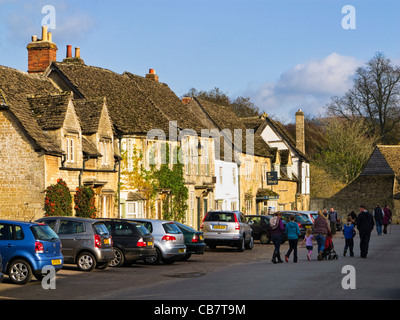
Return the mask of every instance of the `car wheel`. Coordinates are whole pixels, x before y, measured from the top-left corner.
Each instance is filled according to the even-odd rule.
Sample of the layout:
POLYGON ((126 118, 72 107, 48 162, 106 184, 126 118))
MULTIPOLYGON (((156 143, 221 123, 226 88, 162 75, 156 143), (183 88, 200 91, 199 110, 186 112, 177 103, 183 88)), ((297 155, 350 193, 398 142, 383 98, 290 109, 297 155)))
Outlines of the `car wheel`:
POLYGON ((251 250, 252 250, 254 245, 254 240, 252 235, 248 244, 246 244, 246 249, 251 250))
POLYGON ((9 266, 9 270, 8 274, 11 281, 15 284, 24 285, 31 281, 33 274, 32 269, 29 263, 24 260, 20 259, 12 262, 13 263, 9 266))
POLYGON ((146 258, 144 260, 145 264, 154 265, 156 265, 160 263, 161 259, 161 253, 159 249, 157 248, 155 248, 155 255, 154 257, 146 258))
POLYGON ((237 251, 239 252, 243 252, 245 248, 245 246, 244 237, 240 240, 239 241, 237 245, 237 251))
POLYGON ((267 244, 271 241, 270 238, 269 239, 266 233, 262 233, 264 234, 261 234, 260 238, 260 242, 263 244, 267 244))
POLYGON ((110 266, 113 267, 119 267, 125 264, 125 258, 123 253, 119 248, 115 247, 113 248, 114 254, 114 259, 110 262, 110 266))
POLYGON ((80 271, 89 272, 93 270, 96 266, 96 260, 94 256, 90 253, 88 252, 84 252, 80 254, 77 259, 77 264, 78 268, 80 271))

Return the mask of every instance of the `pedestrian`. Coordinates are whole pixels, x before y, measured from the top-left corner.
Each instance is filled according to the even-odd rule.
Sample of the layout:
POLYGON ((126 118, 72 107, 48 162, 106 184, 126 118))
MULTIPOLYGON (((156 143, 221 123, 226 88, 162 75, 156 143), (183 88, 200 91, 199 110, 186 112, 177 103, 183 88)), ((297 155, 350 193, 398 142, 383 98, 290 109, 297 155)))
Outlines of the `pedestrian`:
POLYGON ((312 233, 311 227, 306 230, 306 234, 302 243, 302 247, 303 246, 305 242, 306 246, 307 251, 308 250, 307 258, 310 262, 311 258, 311 257, 313 250, 313 242, 312 242, 314 237, 312 233))
POLYGON ((336 233, 336 225, 338 218, 337 212, 332 208, 331 207, 328 217, 330 223, 330 227, 332 236, 334 236, 336 233))
POLYGON ((318 210, 318 215, 314 222, 314 230, 315 240, 317 241, 318 249, 318 260, 322 260, 322 254, 324 250, 325 246, 326 237, 327 235, 330 231, 330 227, 326 218, 321 210, 318 210))
POLYGON ((349 216, 346 223, 343 228, 343 232, 345 240, 345 245, 343 255, 345 257, 348 249, 350 250, 350 256, 353 257, 354 255, 354 249, 353 251, 354 245, 354 238, 356 234, 355 227, 355 226, 352 222, 352 218, 349 216))
POLYGON ((361 258, 367 258, 370 239, 371 233, 374 227, 374 219, 371 213, 367 211, 364 205, 360 205, 359 208, 359 212, 360 212, 357 218, 357 229, 359 230, 360 242, 360 254, 361 258))
POLYGON ((353 211, 347 216, 350 217, 353 225, 356 225, 357 217, 356 213, 353 211))
POLYGON ((274 245, 274 251, 273 256, 271 261, 275 264, 276 263, 281 263, 283 262, 280 255, 280 248, 282 241, 282 235, 285 230, 285 228, 283 224, 282 216, 281 212, 276 212, 273 218, 272 217, 270 221, 271 231, 271 239, 274 245))
POLYGON ((383 211, 384 209, 383 226, 384 226, 383 231, 384 234, 387 234, 387 227, 391 222, 392 217, 392 213, 390 209, 389 205, 385 204, 383 211))
POLYGON ((296 263, 298 259, 297 254, 298 237, 300 236, 300 232, 298 224, 295 222, 295 216, 291 215, 289 219, 289 223, 287 223, 285 229, 285 233, 287 234, 289 243, 289 249, 285 256, 285 261, 288 262, 291 253, 293 250, 294 255, 293 262, 296 263))
POLYGON ((379 204, 378 204, 374 210, 374 214, 373 215, 375 220, 376 226, 376 228, 378 236, 382 235, 382 228, 384 213, 382 209, 379 204))
POLYGON ((324 217, 327 219, 328 219, 328 214, 327 209, 324 209, 323 212, 324 217))

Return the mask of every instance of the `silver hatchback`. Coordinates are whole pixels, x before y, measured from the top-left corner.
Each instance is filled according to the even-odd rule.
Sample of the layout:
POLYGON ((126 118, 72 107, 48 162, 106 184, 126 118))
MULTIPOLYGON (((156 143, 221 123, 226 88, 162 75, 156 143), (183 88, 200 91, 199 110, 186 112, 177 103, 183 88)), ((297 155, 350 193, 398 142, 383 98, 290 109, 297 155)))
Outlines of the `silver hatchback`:
POLYGON ((210 248, 214 248, 218 245, 236 247, 239 252, 243 252, 245 248, 250 250, 253 248, 254 242, 252 234, 252 230, 243 213, 239 211, 209 211, 205 217, 200 227, 204 234, 205 242, 210 248))
POLYGON ((170 221, 151 219, 132 219, 132 220, 145 226, 154 237, 154 246, 156 250, 156 255, 157 256, 145 259, 145 263, 150 264, 159 264, 161 260, 166 264, 171 264, 178 260, 184 259, 186 252, 186 247, 184 241, 184 235, 175 223, 170 221))

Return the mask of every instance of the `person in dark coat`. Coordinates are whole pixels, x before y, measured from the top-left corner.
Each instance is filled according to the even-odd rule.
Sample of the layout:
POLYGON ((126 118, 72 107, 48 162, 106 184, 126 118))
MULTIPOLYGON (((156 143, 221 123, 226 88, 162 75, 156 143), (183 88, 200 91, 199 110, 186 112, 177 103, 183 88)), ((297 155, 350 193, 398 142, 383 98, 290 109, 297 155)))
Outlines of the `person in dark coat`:
POLYGON ((391 222, 392 217, 392 213, 389 207, 389 205, 385 204, 383 211, 384 209, 383 226, 384 226, 383 233, 386 234, 387 234, 387 227, 391 222))
POLYGON ((361 258, 367 258, 370 239, 371 233, 374 227, 375 223, 374 224, 374 219, 371 213, 367 211, 364 205, 360 205, 359 208, 360 213, 359 214, 357 218, 357 229, 359 230, 360 240, 360 254, 361 258))
POLYGON ((275 226, 271 226, 271 239, 274 245, 274 251, 273 256, 271 261, 275 264, 276 263, 281 263, 284 261, 281 259, 280 252, 280 248, 282 241, 282 235, 285 229, 282 218, 282 213, 280 212, 276 212, 274 218, 276 219, 277 217, 277 222, 275 226))
POLYGON ((378 236, 382 235, 382 228, 384 213, 382 209, 379 204, 378 204, 374 210, 374 217, 376 225, 376 229, 378 234, 378 236))

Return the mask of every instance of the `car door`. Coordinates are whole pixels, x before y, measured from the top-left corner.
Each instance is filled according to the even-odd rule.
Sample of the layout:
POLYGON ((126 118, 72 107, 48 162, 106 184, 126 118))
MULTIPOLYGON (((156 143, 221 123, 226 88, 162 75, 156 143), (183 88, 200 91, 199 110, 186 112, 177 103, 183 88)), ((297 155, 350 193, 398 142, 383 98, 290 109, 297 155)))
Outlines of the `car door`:
POLYGON ((85 239, 85 230, 83 222, 66 219, 60 219, 58 229, 58 235, 62 243, 62 253, 65 259, 70 262, 73 262, 76 254, 82 246, 85 239))
POLYGON ((13 230, 13 226, 10 224, 0 223, 0 252, 2 257, 3 263, 3 267, 4 269, 10 257, 12 257, 12 256, 16 249, 16 240, 14 239, 13 230))

